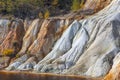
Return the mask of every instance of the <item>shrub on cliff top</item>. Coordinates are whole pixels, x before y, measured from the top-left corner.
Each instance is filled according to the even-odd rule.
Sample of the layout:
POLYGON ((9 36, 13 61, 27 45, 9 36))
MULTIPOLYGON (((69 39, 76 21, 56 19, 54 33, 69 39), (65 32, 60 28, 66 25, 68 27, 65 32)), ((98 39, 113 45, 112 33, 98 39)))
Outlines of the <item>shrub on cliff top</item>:
POLYGON ((83 8, 85 0, 73 0, 71 9, 72 11, 76 11, 83 8))
POLYGON ((44 15, 44 18, 47 19, 49 18, 50 14, 50 13, 47 9, 44 15))

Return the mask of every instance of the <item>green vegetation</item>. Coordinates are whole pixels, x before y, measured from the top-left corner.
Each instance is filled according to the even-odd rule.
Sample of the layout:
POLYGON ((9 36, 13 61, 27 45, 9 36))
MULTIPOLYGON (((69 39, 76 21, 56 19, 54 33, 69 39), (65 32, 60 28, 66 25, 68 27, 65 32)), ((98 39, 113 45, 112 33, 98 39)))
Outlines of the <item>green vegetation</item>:
POLYGON ((50 13, 47 9, 44 15, 44 18, 47 19, 49 18, 50 14, 50 13))
POLYGON ((0 0, 0 14, 5 15, 12 15, 16 17, 21 18, 23 19, 27 17, 29 18, 33 18, 33 19, 37 17, 44 18, 47 12, 47 18, 48 16, 48 11, 45 10, 49 10, 49 16, 53 16, 67 13, 70 11, 71 11, 71 7, 72 5, 72 10, 78 10, 82 5, 84 0, 0 0))
POLYGON ((76 11, 83 8, 85 1, 86 0, 73 0, 71 9, 73 10, 71 11, 76 11))
POLYGON ((12 49, 7 49, 2 52, 3 54, 3 56, 11 56, 14 52, 14 50, 12 49))

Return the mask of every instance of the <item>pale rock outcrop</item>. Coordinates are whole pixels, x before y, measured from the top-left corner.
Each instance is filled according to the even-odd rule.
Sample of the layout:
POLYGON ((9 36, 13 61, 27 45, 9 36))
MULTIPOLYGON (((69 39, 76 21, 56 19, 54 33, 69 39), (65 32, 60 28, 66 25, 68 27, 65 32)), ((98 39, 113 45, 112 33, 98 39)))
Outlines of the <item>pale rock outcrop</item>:
POLYGON ((10 62, 10 57, 6 57, 8 56, 4 57, 0 57, 0 69, 2 69, 8 66, 10 62))
MULTIPOLYGON (((28 50, 32 56, 33 56, 33 55, 37 57, 39 61, 40 60, 43 59, 50 51, 51 49, 52 51, 52 47, 56 40, 59 39, 59 38, 62 34, 64 31, 69 25, 72 21, 70 20, 62 20, 56 19, 58 20, 54 19, 56 20, 52 19, 54 20, 44 20, 44 21, 38 34, 38 37, 37 38, 33 43, 28 50)), ((24 68, 20 67, 19 70, 21 70, 25 68, 24 66, 24 68)), ((25 66, 26 66, 26 64, 22 65, 25 66)), ((28 63, 30 64, 29 61, 28 63)))
MULTIPOLYGON (((88 48, 79 59, 74 66, 67 71, 67 74, 74 74, 85 75, 95 77, 105 76, 111 68, 112 64, 113 64, 112 61, 113 59, 119 51, 119 47, 120 33, 119 31, 120 27, 119 25, 120 21, 119 16, 120 18, 119 5, 120 0, 113 0, 113 2, 107 7, 104 10, 97 14, 92 18, 92 17, 87 20, 92 19, 93 19, 97 21, 97 24, 92 32, 93 32, 90 36, 90 38, 92 38, 91 36, 96 36, 93 40, 92 42, 88 42, 90 46, 88 46, 88 48), (95 28, 97 28, 97 33, 94 33, 95 28), (102 14, 104 11, 104 15, 102 14), (106 13, 105 11, 106 9, 106 13)), ((88 26, 89 28, 94 26, 94 23, 92 22, 90 22, 90 24, 93 23, 93 25, 92 26, 88 26)))
MULTIPOLYGON (((65 54, 61 56, 54 61, 53 60, 52 64, 50 64, 50 65, 56 65, 52 67, 53 66, 50 66, 52 69, 53 67, 54 72, 53 70, 54 73, 56 69, 57 70, 58 69, 59 70, 63 69, 61 70, 68 69, 75 64, 77 60, 78 60, 80 55, 82 55, 82 54, 84 51, 85 46, 89 38, 88 34, 84 28, 83 28, 78 31, 80 32, 78 32, 73 40, 72 45, 70 50, 69 50, 65 53, 63 53, 65 54)), ((45 65, 41 71, 44 72, 42 71, 47 71, 44 69, 47 69, 49 72, 50 70, 48 70, 49 69, 49 66, 49 65, 46 65, 45 65)))
POLYGON ((17 69, 19 70, 23 69, 21 70, 32 70, 35 65, 37 64, 36 59, 35 57, 30 57, 27 61, 18 67, 17 69))
MULTIPOLYGON (((23 40, 22 40, 25 33, 24 30, 24 26, 22 21, 20 20, 14 20, 10 22, 9 29, 9 33, 8 34, 0 46, 0 52, 2 53, 4 50, 9 49, 13 49, 14 50, 15 48, 15 53, 19 53, 17 52, 21 49, 22 43, 23 40), (22 32, 22 33, 21 34, 21 32, 22 32)), ((1 55, 2 55, 2 54, 1 53, 1 55)))
POLYGON ((68 27, 70 23, 70 21, 68 20, 45 20, 42 25, 40 31, 39 31, 37 39, 35 40, 28 50, 28 52, 29 50, 31 55, 37 55, 35 54, 39 55, 39 60, 41 56, 41 58, 42 58, 46 56, 50 51, 51 50, 52 50, 53 45, 58 38, 59 40, 59 38, 62 34, 63 33, 61 29, 62 28, 66 29, 66 27, 68 27), (60 32, 61 30, 61 34, 60 32))
MULTIPOLYGON (((59 38, 62 34, 64 31, 69 25, 72 21, 73 20, 66 20, 68 19, 64 20, 61 20, 57 19, 57 20, 55 19, 51 20, 47 19, 49 20, 44 20, 43 23, 42 23, 40 28, 39 29, 39 33, 38 31, 36 35, 38 36, 33 40, 34 41, 30 43, 32 44, 28 46, 25 48, 29 47, 28 50, 25 50, 24 45, 23 47, 19 53, 21 53, 22 50, 27 51, 27 53, 31 55, 32 56, 36 56, 38 60, 40 60, 46 56, 49 52, 51 49, 52 51, 52 47, 56 40, 59 39, 59 38)), ((23 68, 23 71, 26 67, 25 68, 26 64, 21 65, 25 67, 20 67, 17 69, 22 70, 23 68)), ((32 39, 27 38, 29 39, 25 38, 29 41, 27 41, 23 39, 24 43, 23 41, 23 46, 25 41, 26 43, 30 41, 32 39)), ((32 64, 30 63, 26 61, 27 63, 28 64, 32 64)), ((31 30, 33 30, 32 28, 31 30)), ((13 63, 15 63, 14 61, 13 63)), ((29 29, 28 30, 29 32, 29 29)))
MULTIPOLYGON (((77 33, 73 40, 71 44, 71 47, 67 46, 69 49, 63 54, 57 52, 53 53, 55 46, 58 45, 58 41, 51 52, 41 61, 34 67, 36 71, 47 72, 70 74, 76 74, 89 76, 96 77, 105 76, 111 68, 112 64, 113 64, 112 61, 113 59, 119 51, 120 30, 118 29, 120 29, 119 25, 120 21, 119 16, 120 18, 119 5, 119 0, 113 0, 111 4, 101 11, 95 15, 83 20, 79 20, 81 21, 78 23, 82 25, 79 31, 82 31, 78 33, 77 33), (79 39, 76 39, 76 35, 78 38, 79 39), (51 57, 48 56, 53 56, 53 58, 51 57), (55 54, 55 59, 54 57, 55 54), (74 40, 75 38, 75 42, 74 40)), ((75 27, 78 25, 76 25, 70 24, 75 27)), ((59 41, 61 40, 63 36, 58 40, 59 41)), ((67 32, 67 31, 69 28, 65 31, 67 32)), ((68 44, 63 43, 66 45, 68 44)), ((62 33, 65 34, 65 33, 66 32, 62 33)), ((59 46, 62 47, 62 45, 59 46)))
POLYGON ((88 8, 96 10, 94 9, 102 8, 106 5, 109 4, 109 5, 99 12, 93 15, 81 20, 75 20, 71 25, 70 22, 69 21, 53 19, 49 19, 41 21, 42 20, 37 20, 33 21, 32 26, 28 28, 25 36, 23 39, 23 45, 21 51, 18 53, 23 54, 23 55, 11 63, 6 69, 9 70, 31 70, 34 68, 35 73, 36 72, 46 72, 64 74, 73 74, 85 76, 96 77, 104 77, 106 74, 107 76, 103 79, 108 80, 115 80, 120 75, 119 71, 120 71, 119 59, 120 51, 120 6, 120 0, 109 0, 88 0, 85 4, 87 10, 87 6, 88 8), (106 4, 104 6, 100 6, 100 3, 106 4), (96 3, 92 5, 93 6, 89 6, 94 2, 96 3), (27 51, 30 54, 26 54, 27 51), (70 25, 68 28, 69 23, 70 25))
POLYGON ((81 26, 78 21, 74 21, 70 26, 71 27, 68 27, 61 37, 56 43, 54 46, 52 51, 41 61, 35 66, 35 70, 39 71, 42 67, 46 66, 46 64, 48 64, 59 57, 60 56, 61 56, 69 50, 72 46, 72 42, 73 38, 76 34, 81 26))
POLYGON ((28 49, 30 46, 34 41, 37 37, 37 35, 40 29, 43 22, 43 20, 42 20, 37 19, 33 21, 30 26, 26 32, 24 38, 23 36, 23 41, 22 48, 18 54, 21 55, 25 54, 28 49))
POLYGON ((83 9, 88 10, 94 10, 96 12, 102 9, 108 5, 109 3, 110 5, 111 0, 86 0, 85 4, 83 9))
POLYGON ((10 58, 14 57, 19 51, 21 48, 22 44, 22 40, 25 33, 24 30, 24 26, 22 21, 20 20, 14 20, 9 23, 9 28, 8 26, 9 31, 6 37, 0 46, 0 55, 3 56, 8 56, 9 58, 0 57, 0 58, 4 60, 1 60, 4 62, 1 62, 1 66, 2 64, 4 68, 6 66, 10 63, 10 58), (5 51, 9 50, 13 50, 14 51, 10 54, 5 54, 4 51, 7 50, 5 51))
POLYGON ((102 80, 119 80, 120 78, 120 51, 116 56, 113 61, 113 65, 111 70, 110 71, 107 75, 108 76, 104 76, 106 77, 102 80))
POLYGON ((12 62, 6 69, 7 70, 14 70, 18 68, 21 64, 28 60, 30 56, 26 54, 22 56, 21 57, 16 59, 13 64, 12 62))
POLYGON ((8 24, 11 22, 8 20, 4 19, 0 19, 0 45, 8 33, 8 24))
POLYGON ((43 22, 43 20, 42 20, 37 19, 33 21, 26 32, 24 37, 23 38, 22 48, 21 49, 17 55, 18 57, 21 56, 20 58, 15 60, 15 62, 13 59, 9 67, 6 68, 6 70, 12 70, 17 68, 28 59, 29 59, 30 56, 29 56, 24 60, 22 61, 23 56, 26 56, 26 52, 28 56, 28 52, 27 51, 30 46, 34 41, 37 37, 37 35, 40 29, 43 22), (19 63, 19 64, 18 65, 18 63, 19 63))
MULTIPOLYGON (((56 40, 59 39, 59 38, 62 34, 64 31, 69 25, 72 21, 73 20, 67 20, 69 19, 64 20, 55 19, 51 20, 44 20, 44 21, 38 34, 38 37, 37 38, 33 43, 28 50, 33 57, 33 55, 36 56, 39 61, 43 59, 50 51, 51 49, 52 51, 52 48, 56 40)), ((19 70, 25 69, 26 64, 22 65, 24 66, 24 68, 20 67, 19 70)), ((30 65, 29 61, 28 64, 30 65)))
MULTIPOLYGON (((38 37, 36 39, 29 48, 28 51, 30 51, 31 56, 32 55, 37 55, 35 54, 39 55, 39 59, 41 57, 42 58, 51 50, 54 42, 55 33, 57 29, 56 25, 57 27, 57 22, 54 20, 44 20, 44 21, 41 26, 41 28, 38 34, 38 37)), ((59 29, 59 26, 58 27, 59 29)))
POLYGON ((25 32, 29 29, 30 25, 32 25, 33 20, 25 19, 24 22, 24 26, 25 32))

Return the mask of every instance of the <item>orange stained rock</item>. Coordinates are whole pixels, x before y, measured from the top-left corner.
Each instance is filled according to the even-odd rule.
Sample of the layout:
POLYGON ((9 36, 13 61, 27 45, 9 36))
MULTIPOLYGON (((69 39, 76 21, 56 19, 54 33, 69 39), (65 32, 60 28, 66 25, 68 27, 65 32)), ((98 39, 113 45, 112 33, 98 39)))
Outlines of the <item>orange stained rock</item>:
POLYGON ((16 53, 19 51, 22 45, 22 40, 24 35, 24 31, 23 22, 20 20, 16 21, 11 21, 10 30, 8 34, 1 45, 0 44, 0 49, 1 53, 5 50, 9 49, 13 49, 15 52, 16 53))
MULTIPOLYGON (((37 19, 36 19, 30 24, 28 29, 25 30, 27 30, 24 37, 23 38, 23 42, 22 47, 19 53, 17 54, 20 56, 21 56, 26 53, 28 49, 32 44, 37 37, 38 35, 39 30, 40 31, 42 23, 43 23, 43 20, 37 19)), ((29 52, 29 51, 28 50, 28 52, 29 52)))
POLYGON ((56 40, 60 38, 60 37, 72 21, 70 20, 66 20, 52 19, 51 20, 47 19, 46 21, 45 19, 38 34, 37 38, 29 48, 28 51, 31 53, 29 54, 35 55, 41 59, 45 57, 52 49, 53 45, 54 45, 56 40))
POLYGON ((38 53, 42 56, 40 57, 43 57, 50 51, 52 46, 53 46, 53 44, 54 40, 56 25, 57 27, 56 22, 55 20, 45 20, 42 25, 37 37, 37 38, 33 43, 28 50, 28 52, 29 50, 32 55, 33 55, 37 53, 38 53))
POLYGON ((67 19, 65 20, 63 20, 63 24, 59 26, 61 27, 56 31, 55 36, 55 41, 59 39, 64 32, 69 26, 73 21, 74 20, 67 19))
POLYGON ((85 11, 87 9, 91 9, 95 11, 96 12, 102 9, 108 5, 111 1, 112 0, 87 0, 84 7, 85 11))
POLYGON ((119 80, 120 78, 120 65, 119 63, 116 67, 112 68, 108 74, 106 75, 108 76, 104 76, 106 77, 102 80, 119 80))

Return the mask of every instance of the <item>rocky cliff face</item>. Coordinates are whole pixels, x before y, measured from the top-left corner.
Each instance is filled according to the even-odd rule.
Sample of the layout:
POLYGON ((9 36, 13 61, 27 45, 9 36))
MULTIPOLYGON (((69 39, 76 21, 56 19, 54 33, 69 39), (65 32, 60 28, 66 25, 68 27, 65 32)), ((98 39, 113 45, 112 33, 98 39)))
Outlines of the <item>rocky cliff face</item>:
POLYGON ((120 56, 120 22, 120 0, 87 0, 86 4, 85 2, 84 10, 76 13, 69 13, 71 14, 65 16, 65 18, 51 18, 46 20, 42 19, 38 19, 31 21, 28 22, 19 20, 12 21, 12 22, 8 21, 4 23, 4 22, 0 21, 2 23, 6 25, 4 27, 2 24, 3 30, 7 30, 8 33, 5 33, 5 31, 2 31, 2 34, 5 34, 4 38, 0 39, 1 43, 0 48, 1 52, 1 56, 3 54, 3 50, 8 49, 13 49, 15 55, 12 57, 8 55, 4 56, 6 58, 0 62, 1 66, 0 67, 2 68, 6 66, 6 70, 31 70, 35 72, 40 72, 53 73, 69 75, 72 74, 85 76, 96 77, 105 77, 104 80, 119 80, 120 70, 120 56), (11 41, 17 41, 17 47, 13 46, 13 42, 11 41), (92 15, 91 14, 90 10, 96 11, 98 12, 92 15), (6 28, 8 22, 10 23, 10 27, 6 28), (8 64, 5 65, 6 61, 8 64))
MULTIPOLYGON (((22 46, 23 38, 24 34, 25 34, 23 22, 20 20, 13 21, 15 20, 11 21, 10 21, 8 25, 9 26, 2 26, 6 28, 5 29, 7 28, 7 32, 5 32, 6 36, 6 37, 3 41, 0 46, 0 55, 3 56, 5 56, 3 57, 8 59, 5 59, 5 63, 4 60, 0 60, 2 61, 4 61, 0 63, 4 65, 1 66, 5 65, 3 66, 7 66, 6 63, 9 64, 7 63, 11 60, 8 60, 11 58, 19 52, 22 46), (11 53, 8 52, 11 51, 11 53), (8 57, 9 56, 11 57, 8 57)), ((2 35, 4 33, 3 31, 2 35)))
POLYGON ((9 20, 0 20, 0 45, 4 39, 9 31, 8 32, 8 28, 9 20))

